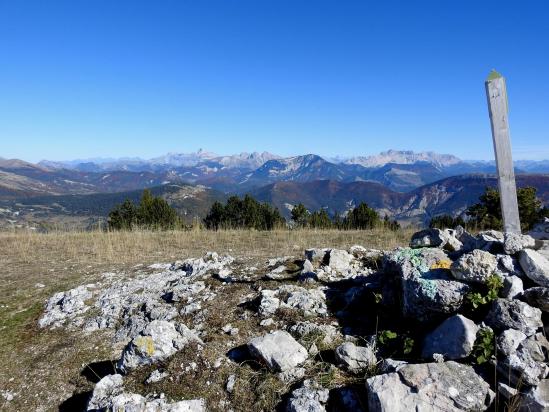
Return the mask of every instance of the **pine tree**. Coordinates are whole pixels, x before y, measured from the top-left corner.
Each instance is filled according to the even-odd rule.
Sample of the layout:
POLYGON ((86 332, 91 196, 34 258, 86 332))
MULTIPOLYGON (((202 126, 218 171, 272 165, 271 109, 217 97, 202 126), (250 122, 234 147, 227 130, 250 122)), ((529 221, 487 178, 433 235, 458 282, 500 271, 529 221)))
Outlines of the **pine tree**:
MULTIPOLYGON (((466 213, 470 218, 469 224, 474 226, 479 229, 492 229, 501 230, 503 226, 500 202, 500 198, 498 190, 491 188, 486 188, 485 192, 479 197, 479 202, 469 207, 466 213)), ((546 208, 542 208, 542 203, 536 196, 536 189, 533 187, 517 188, 517 198, 522 231, 528 231, 539 221, 544 217, 549 215, 546 208)))
POLYGON ((293 221, 296 227, 305 227, 307 224, 308 216, 308 212, 304 205, 301 203, 299 203, 292 208, 291 214, 291 218, 293 221))

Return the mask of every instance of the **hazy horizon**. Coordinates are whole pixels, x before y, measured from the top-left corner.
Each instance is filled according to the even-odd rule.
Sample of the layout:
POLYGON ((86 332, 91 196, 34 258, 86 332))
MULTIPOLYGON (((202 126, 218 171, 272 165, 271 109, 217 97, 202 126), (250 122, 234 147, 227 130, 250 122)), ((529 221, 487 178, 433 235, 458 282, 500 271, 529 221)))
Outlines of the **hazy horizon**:
MULTIPOLYGON (((62 159, 58 158, 54 159, 48 159, 44 158, 36 160, 32 160, 21 158, 6 157, 0 155, 0 159, 10 160, 15 159, 35 164, 42 162, 77 163, 91 162, 94 163, 105 163, 119 161, 149 161, 158 158, 170 155, 192 155, 201 152, 208 153, 215 157, 220 157, 237 156, 245 153, 250 154, 257 153, 259 154, 266 153, 283 158, 288 158, 309 155, 317 155, 328 161, 335 162, 344 161, 352 158, 361 157, 373 157, 384 154, 389 151, 402 152, 412 152, 416 154, 423 153, 432 153, 443 156, 453 156, 465 162, 495 162, 496 159, 462 158, 451 153, 441 153, 430 150, 421 151, 413 151, 409 149, 387 149, 377 153, 357 154, 350 156, 345 156, 336 154, 332 155, 325 155, 317 153, 299 153, 283 155, 266 151, 250 151, 230 153, 220 153, 206 149, 200 148, 194 152, 187 152, 169 151, 156 156, 140 157, 142 156, 122 156, 118 157, 110 156, 80 157, 62 159)), ((528 158, 514 158, 513 161, 533 161, 537 162, 544 161, 549 161, 549 157, 536 159, 528 158)))

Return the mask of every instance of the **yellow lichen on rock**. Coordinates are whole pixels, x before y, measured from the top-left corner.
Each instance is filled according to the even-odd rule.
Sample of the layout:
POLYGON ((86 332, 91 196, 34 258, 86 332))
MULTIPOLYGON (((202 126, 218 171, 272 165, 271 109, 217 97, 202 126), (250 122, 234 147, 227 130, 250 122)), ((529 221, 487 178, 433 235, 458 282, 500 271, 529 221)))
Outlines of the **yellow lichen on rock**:
POLYGON ((142 353, 146 353, 148 356, 152 356, 154 352, 154 343, 152 337, 148 336, 140 336, 135 339, 135 343, 137 347, 142 353))
POLYGON ((430 269, 432 270, 439 269, 444 269, 449 270, 452 264, 453 263, 449 260, 440 260, 431 265, 430 269))

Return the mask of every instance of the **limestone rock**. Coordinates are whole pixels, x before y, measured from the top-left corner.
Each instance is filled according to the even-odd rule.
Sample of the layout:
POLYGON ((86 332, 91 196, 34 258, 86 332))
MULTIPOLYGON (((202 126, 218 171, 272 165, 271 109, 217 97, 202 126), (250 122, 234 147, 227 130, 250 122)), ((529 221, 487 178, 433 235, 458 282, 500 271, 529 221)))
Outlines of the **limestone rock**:
POLYGON ((300 388, 294 390, 291 397, 288 402, 287 407, 287 412, 325 412, 326 410, 324 405, 328 402, 329 392, 328 390, 316 385, 310 380, 305 380, 300 388))
POLYGON ((477 248, 477 239, 473 235, 466 231, 463 227, 458 225, 454 231, 454 236, 459 240, 462 245, 461 252, 469 252, 477 248))
POLYGON ((179 332, 173 323, 155 320, 148 324, 144 330, 127 345, 118 364, 118 368, 123 371, 127 371, 143 365, 149 365, 168 358, 187 344, 194 341, 200 343, 200 339, 184 326, 180 326, 179 332))
POLYGON ((367 380, 369 412, 407 412, 412 411, 433 412, 442 410, 446 411, 485 410, 489 407, 493 400, 495 395, 490 389, 489 384, 476 374, 471 366, 464 365, 452 361, 448 362, 406 365, 396 372, 372 377, 367 380))
POLYGON ((444 249, 450 252, 457 252, 462 250, 463 248, 463 244, 456 236, 456 231, 451 229, 445 229, 444 232, 446 239, 446 244, 444 245, 444 249))
POLYGON ((272 315, 276 312, 280 305, 280 301, 277 297, 278 292, 275 290, 261 290, 260 300, 259 311, 260 316, 264 317, 268 317, 272 315))
POLYGON ((87 405, 87 410, 106 410, 110 405, 112 398, 122 393, 124 388, 123 376, 119 374, 115 374, 113 375, 108 375, 102 378, 95 386, 87 405))
POLYGON ((504 236, 502 232, 494 230, 489 230, 480 232, 476 237, 476 248, 485 251, 489 251, 493 253, 498 253, 503 252, 504 236))
POLYGON ((167 412, 206 412, 206 407, 204 399, 186 400, 170 403, 164 399, 158 399, 150 400, 138 394, 130 393, 123 393, 113 398, 107 410, 111 411, 144 411, 167 412))
POLYGON ((503 281, 503 288, 500 293, 500 296, 505 297, 503 298, 511 299, 515 298, 520 295, 523 291, 523 281, 519 277, 515 276, 506 276, 503 281))
POLYGON ((229 393, 233 393, 236 382, 236 376, 235 374, 231 374, 228 378, 227 380, 226 387, 226 391, 229 393))
POLYGON ((543 326, 540 310, 518 300, 511 300, 499 298, 493 302, 490 311, 487 316, 485 321, 487 325, 497 330, 512 329, 518 330, 529 336, 535 333, 539 328, 543 326))
POLYGON ((268 317, 274 314, 279 308, 283 308, 299 310, 306 316, 326 316, 327 312, 326 297, 324 292, 325 287, 307 289, 299 286, 288 284, 282 286, 275 290, 265 290, 261 291, 259 313, 263 317, 268 317))
POLYGON ((149 384, 158 382, 170 375, 166 372, 161 372, 161 371, 157 369, 152 372, 148 377, 145 382, 145 383, 149 384))
POLYGON ((303 274, 314 273, 314 268, 312 263, 307 259, 303 262, 302 273, 303 274))
POLYGON ((408 362, 400 360, 390 359, 392 358, 387 358, 382 360, 381 367, 381 372, 385 374, 393 372, 397 372, 399 369, 408 364, 408 362))
POLYGON ((517 386, 521 383, 534 386, 547 376, 549 372, 549 367, 545 361, 545 355, 544 351, 548 350, 549 344, 543 335, 540 333, 523 340, 519 345, 516 351, 507 356, 498 363, 498 371, 506 380, 510 381, 513 385, 517 386))
POLYGON ((513 397, 517 395, 519 392, 518 390, 507 385, 501 382, 498 382, 498 392, 504 399, 509 400, 513 397))
POLYGON ((442 230, 435 228, 428 229, 422 230, 413 234, 410 243, 410 248, 433 247, 438 247, 442 248, 447 242, 447 237, 442 230))
POLYGON ((310 248, 312 249, 309 249, 305 250, 304 254, 306 259, 310 261, 313 265, 317 267, 324 262, 325 257, 327 252, 329 249, 310 248))
POLYGON ((517 349, 523 340, 524 341, 527 337, 525 334, 518 330, 512 329, 507 329, 500 334, 497 339, 497 348, 499 352, 504 354, 508 356, 516 352, 517 349))
POLYGON ((455 360, 467 357, 472 351, 478 329, 477 325, 469 319, 461 315, 454 315, 446 320, 432 332, 426 336, 422 353, 422 357, 426 359, 432 359, 434 354, 438 353, 443 355, 445 359, 455 360))
POLYGON ((549 288, 543 287, 534 287, 526 290, 522 293, 520 298, 532 306, 540 309, 545 312, 549 312, 549 288))
POLYGON ((38 321, 38 325, 42 328, 46 327, 57 328, 85 313, 90 307, 85 302, 92 297, 92 293, 89 289, 94 285, 83 285, 67 291, 57 293, 47 300, 44 314, 38 321))
POLYGON ((357 346, 351 342, 347 342, 336 348, 335 353, 336 359, 343 367, 352 372, 357 373, 364 372, 374 367, 377 362, 375 354, 371 347, 365 347, 357 346))
POLYGON ((336 249, 331 249, 328 253, 328 263, 330 267, 338 272, 342 272, 348 269, 350 264, 354 257, 347 252, 348 251, 336 249))
POLYGON ((509 255, 515 254, 526 248, 534 248, 535 244, 535 239, 528 235, 524 235, 516 233, 506 233, 504 236, 504 252, 509 255))
POLYGON ((549 410, 549 379, 543 379, 537 386, 529 388, 526 392, 522 398, 520 405, 520 411, 529 412, 545 412, 549 410))
POLYGON ((520 264, 526 275, 533 281, 540 286, 549 287, 549 260, 538 252, 530 249, 525 249, 520 252, 519 259, 520 264))
POLYGON ((516 276, 522 279, 525 275, 517 259, 514 257, 504 254, 499 254, 496 256, 498 260, 498 264, 496 273, 505 276, 516 276))
POLYGON ((454 313, 461 307, 465 294, 470 290, 470 286, 453 278, 448 269, 451 263, 446 255, 442 250, 434 248, 413 249, 403 248, 390 253, 385 256, 384 267, 386 273, 395 273, 401 285, 401 298, 403 315, 422 321, 441 318, 454 313))
POLYGON ((252 339, 248 344, 249 351, 258 359, 266 363, 269 368, 275 371, 284 372, 292 369, 300 365, 308 358, 308 351, 294 339, 288 332, 282 331, 276 331, 266 335, 252 339))
POLYGON ((303 379, 306 373, 306 369, 303 367, 296 367, 286 371, 280 372, 277 375, 280 381, 285 383, 288 384, 292 384, 298 381, 299 380, 303 379))
POLYGON ((497 260, 495 256, 490 253, 479 250, 475 250, 462 256, 452 264, 451 269, 452 274, 456 279, 469 282, 485 283, 489 276, 491 276, 495 272, 497 265, 497 260))

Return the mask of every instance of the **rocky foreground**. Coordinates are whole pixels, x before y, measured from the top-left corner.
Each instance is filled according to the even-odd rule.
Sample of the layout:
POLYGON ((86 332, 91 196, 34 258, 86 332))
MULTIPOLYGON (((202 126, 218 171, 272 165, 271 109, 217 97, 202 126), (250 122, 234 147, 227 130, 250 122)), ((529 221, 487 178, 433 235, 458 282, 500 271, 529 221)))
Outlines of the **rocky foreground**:
POLYGON ((549 325, 549 221, 528 235, 506 235, 492 230, 474 236, 460 227, 453 230, 430 229, 414 234, 409 247, 382 252, 354 245, 350 250, 308 249, 303 256, 274 258, 260 265, 211 252, 200 258, 150 266, 151 273, 131 277, 105 273, 100 283, 85 285, 51 296, 39 321, 40 328, 69 328, 82 331, 83 336, 109 330, 116 359, 104 359, 112 366, 93 372, 98 377, 92 390, 78 396, 85 410, 146 411, 265 410, 310 411, 461 411, 495 409, 549 410, 548 349, 545 330, 549 325))

